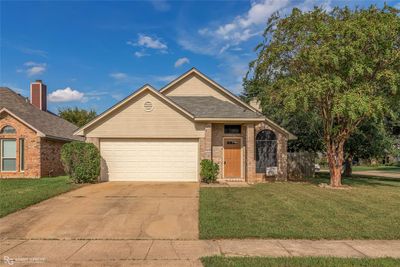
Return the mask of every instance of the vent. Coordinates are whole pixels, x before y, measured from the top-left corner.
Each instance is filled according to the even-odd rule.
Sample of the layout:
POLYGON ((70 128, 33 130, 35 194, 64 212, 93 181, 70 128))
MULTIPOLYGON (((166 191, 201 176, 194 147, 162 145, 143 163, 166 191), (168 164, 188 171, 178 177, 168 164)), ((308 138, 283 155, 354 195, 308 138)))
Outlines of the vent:
POLYGON ((144 108, 146 112, 149 112, 153 110, 153 106, 152 102, 148 101, 147 100, 144 104, 144 108))

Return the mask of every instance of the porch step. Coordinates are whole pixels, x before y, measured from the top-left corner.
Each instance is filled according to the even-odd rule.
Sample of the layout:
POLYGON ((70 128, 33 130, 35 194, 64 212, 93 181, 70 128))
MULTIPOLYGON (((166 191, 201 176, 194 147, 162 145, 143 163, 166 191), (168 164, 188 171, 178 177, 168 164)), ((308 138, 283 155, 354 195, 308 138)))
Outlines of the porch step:
POLYGON ((225 178, 223 179, 218 179, 218 182, 222 182, 220 183, 227 182, 245 182, 245 179, 239 178, 225 178))

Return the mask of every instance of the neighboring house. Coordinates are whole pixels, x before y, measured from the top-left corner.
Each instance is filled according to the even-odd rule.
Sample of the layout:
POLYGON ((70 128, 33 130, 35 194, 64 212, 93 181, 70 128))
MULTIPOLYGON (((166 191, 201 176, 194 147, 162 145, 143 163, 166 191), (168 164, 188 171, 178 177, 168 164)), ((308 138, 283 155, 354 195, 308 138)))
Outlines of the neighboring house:
POLYGON ((65 143, 74 140, 84 140, 81 137, 73 136, 73 132, 78 128, 76 126, 61 118, 47 111, 47 87, 39 80, 31 84, 31 97, 30 101, 26 98, 18 94, 6 87, 0 87, 0 178, 37 178, 45 176, 50 176, 59 175, 64 173, 60 158, 60 154, 61 146, 65 143))
POLYGON ((201 159, 211 159, 220 165, 220 179, 254 182, 259 182, 269 179, 278 179, 285 180, 287 176, 287 140, 295 137, 287 131, 263 116, 256 107, 250 106, 196 69, 192 69, 158 91, 149 85, 144 86, 115 105, 75 132, 76 135, 86 137, 87 142, 92 142, 99 148, 102 155, 101 180, 106 181, 199 181, 199 164, 201 159), (266 176, 267 166, 271 177, 266 176))

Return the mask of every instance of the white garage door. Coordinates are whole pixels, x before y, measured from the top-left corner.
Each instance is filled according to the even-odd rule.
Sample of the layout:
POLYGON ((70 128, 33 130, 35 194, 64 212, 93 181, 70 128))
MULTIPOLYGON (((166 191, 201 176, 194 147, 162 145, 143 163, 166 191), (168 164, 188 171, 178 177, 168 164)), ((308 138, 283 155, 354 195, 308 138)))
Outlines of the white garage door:
POLYGON ((186 181, 190 182, 198 180, 198 140, 176 139, 107 139, 101 141, 100 146, 101 154, 105 161, 108 174, 109 181, 186 181))

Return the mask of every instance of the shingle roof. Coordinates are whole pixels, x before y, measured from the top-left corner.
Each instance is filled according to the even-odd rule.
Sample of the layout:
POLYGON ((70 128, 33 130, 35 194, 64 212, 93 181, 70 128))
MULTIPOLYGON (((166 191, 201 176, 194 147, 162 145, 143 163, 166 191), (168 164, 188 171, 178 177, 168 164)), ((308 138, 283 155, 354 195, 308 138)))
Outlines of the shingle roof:
POLYGON ((241 107, 230 102, 221 100, 211 96, 168 96, 171 100, 186 110, 191 113, 197 118, 244 118, 248 119, 257 118, 263 118, 263 116, 244 107, 241 107))
POLYGON ((67 121, 49 112, 43 111, 29 103, 25 98, 6 87, 0 87, 0 110, 5 108, 16 116, 42 133, 47 137, 52 138, 74 140, 83 140, 81 137, 73 136, 73 133, 78 127, 67 121))

